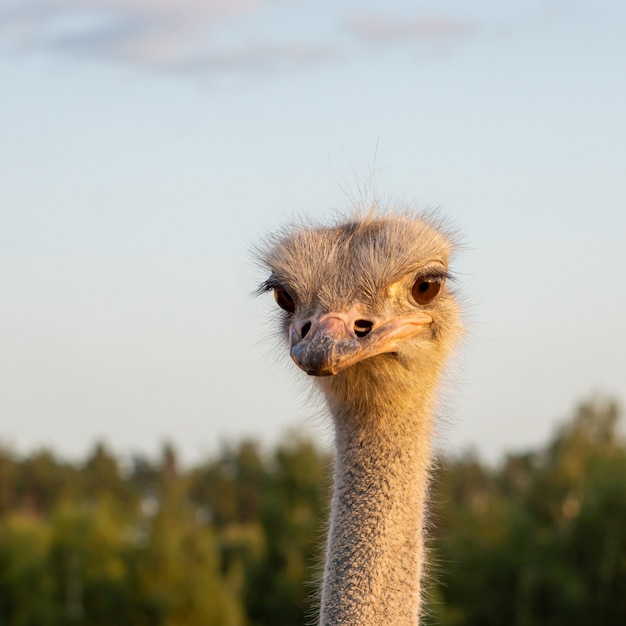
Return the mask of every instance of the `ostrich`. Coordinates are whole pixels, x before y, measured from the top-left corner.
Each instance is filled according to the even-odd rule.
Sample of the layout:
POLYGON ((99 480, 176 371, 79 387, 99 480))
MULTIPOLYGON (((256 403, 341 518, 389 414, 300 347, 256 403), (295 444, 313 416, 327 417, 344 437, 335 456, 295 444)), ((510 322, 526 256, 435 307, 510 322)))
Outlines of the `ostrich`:
POLYGON ((268 238, 260 250, 260 261, 270 274, 258 291, 272 291, 281 312, 280 333, 289 342, 291 359, 314 380, 324 396, 334 422, 336 455, 332 501, 321 600, 320 624, 350 626, 414 625, 419 624, 421 579, 424 559, 425 510, 431 460, 431 439, 436 390, 444 362, 461 328, 458 302, 448 284, 448 260, 455 242, 451 234, 432 220, 408 211, 372 211, 325 226, 292 226, 268 238))

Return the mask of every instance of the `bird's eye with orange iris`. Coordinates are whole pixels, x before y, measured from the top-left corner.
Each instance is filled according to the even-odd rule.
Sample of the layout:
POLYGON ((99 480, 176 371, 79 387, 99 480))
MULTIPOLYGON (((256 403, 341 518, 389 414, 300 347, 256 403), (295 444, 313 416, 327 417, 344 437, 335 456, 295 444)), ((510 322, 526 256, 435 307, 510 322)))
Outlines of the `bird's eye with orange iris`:
POLYGON ((274 296, 277 303, 282 309, 289 313, 293 313, 295 310, 295 303, 293 297, 283 288, 276 287, 278 288, 274 288, 274 296))
POLYGON ((416 303, 420 305, 425 305, 431 303, 438 295, 441 289, 443 278, 439 276, 432 276, 428 277, 418 277, 412 288, 412 296, 416 303))

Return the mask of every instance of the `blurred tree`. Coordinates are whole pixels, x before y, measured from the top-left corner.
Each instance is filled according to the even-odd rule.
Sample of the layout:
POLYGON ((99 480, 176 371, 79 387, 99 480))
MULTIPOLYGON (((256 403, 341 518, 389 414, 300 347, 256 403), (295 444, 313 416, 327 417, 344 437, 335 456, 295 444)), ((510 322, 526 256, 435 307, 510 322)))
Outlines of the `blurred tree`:
POLYGON ((78 472, 75 467, 58 460, 51 451, 43 450, 33 454, 21 462, 15 476, 15 493, 19 508, 30 511, 36 514, 44 514, 49 512, 60 502, 76 497, 77 479, 78 472))
MULTIPOLYGON (((96 446, 83 465, 65 463, 46 450, 21 459, 0 448, 0 626, 214 626, 291 626, 315 619, 316 564, 321 561, 324 540, 323 523, 327 516, 330 458, 301 437, 291 437, 266 454, 251 440, 225 447, 218 456, 194 469, 181 468, 174 447, 167 443, 156 461, 136 456, 126 468, 102 443, 96 446)), ((608 626, 626 625, 626 441, 620 431, 620 411, 616 403, 596 396, 580 405, 543 448, 507 456, 499 466, 489 468, 474 453, 442 461, 434 471, 432 566, 428 576, 431 611, 425 622, 445 626, 541 626, 602 624, 608 626)))
POLYGON ((11 452, 7 449, 0 447, 0 516, 5 515, 10 511, 14 509, 16 505, 16 495, 15 490, 18 470, 15 458, 11 452))
POLYGON ((626 447, 617 430, 619 411, 616 403, 600 398, 595 398, 578 406, 572 418, 562 426, 543 451, 508 456, 501 469, 481 472, 468 460, 449 461, 439 484, 445 527, 441 529, 437 549, 443 584, 433 591, 433 623, 448 625, 567 625, 580 626, 588 624, 618 625, 626 623, 626 447))
POLYGON ((298 438, 294 438, 277 448, 263 494, 261 520, 266 540, 266 549, 261 559, 249 564, 247 570, 246 603, 251 623, 256 625, 269 624, 284 626, 308 622, 316 613, 317 598, 314 583, 318 578, 315 567, 320 560, 325 539, 322 529, 322 519, 326 519, 326 509, 330 492, 329 485, 329 459, 322 456, 312 443, 298 438))
POLYGON ((238 626, 244 624, 243 612, 235 596, 222 579, 218 546, 211 528, 198 523, 193 510, 186 498, 184 483, 172 475, 171 468, 165 467, 166 481, 161 492, 159 509, 152 519, 149 541, 141 556, 138 571, 141 593, 151 607, 154 621, 146 622, 166 626, 195 626, 199 624, 210 626, 238 626))
POLYGON ((192 472, 191 476, 190 495, 196 506, 200 507, 218 528, 231 523, 252 523, 259 522, 261 489, 266 479, 266 467, 257 443, 250 441, 244 441, 236 447, 230 446, 224 448, 216 461, 212 461, 192 472))
POLYGON ((88 457, 81 475, 83 486, 83 497, 89 500, 106 498, 110 502, 117 502, 121 508, 131 511, 137 503, 137 499, 129 483, 122 475, 118 461, 102 442, 98 442, 88 457))
POLYGON ((128 591, 129 577, 127 558, 132 549, 129 539, 129 529, 127 520, 119 515, 117 506, 113 507, 110 500, 102 499, 94 504, 71 504, 59 507, 50 520, 53 537, 50 565, 59 586, 58 602, 63 607, 64 623, 94 626, 104 626, 110 624, 130 624, 127 618, 128 608, 133 603, 128 591))
POLYGON ((52 538, 49 527, 31 514, 15 513, 4 518, 0 525, 0 624, 10 626, 53 626, 61 623, 60 607, 55 599, 57 584, 48 560, 52 538))

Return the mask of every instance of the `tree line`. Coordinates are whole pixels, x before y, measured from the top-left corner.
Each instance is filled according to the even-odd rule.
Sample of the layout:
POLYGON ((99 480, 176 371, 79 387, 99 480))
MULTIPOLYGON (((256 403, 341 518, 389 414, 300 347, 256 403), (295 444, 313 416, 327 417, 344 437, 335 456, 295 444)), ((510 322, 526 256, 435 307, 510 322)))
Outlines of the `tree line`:
MULTIPOLYGON (((308 440, 291 436, 268 452, 251 440, 223 447, 220 453, 193 468, 180 468, 174 448, 165 445, 158 460, 137 456, 123 461, 104 445, 97 444, 83 462, 68 463, 47 449, 22 457, 0 448, 0 626, 294 626, 315 621, 333 460, 308 440)), ((626 625, 626 441, 620 429, 620 408, 607 398, 593 398, 580 404, 545 445, 523 453, 511 453, 493 467, 472 454, 438 459, 434 467, 426 623, 447 626, 626 625)))

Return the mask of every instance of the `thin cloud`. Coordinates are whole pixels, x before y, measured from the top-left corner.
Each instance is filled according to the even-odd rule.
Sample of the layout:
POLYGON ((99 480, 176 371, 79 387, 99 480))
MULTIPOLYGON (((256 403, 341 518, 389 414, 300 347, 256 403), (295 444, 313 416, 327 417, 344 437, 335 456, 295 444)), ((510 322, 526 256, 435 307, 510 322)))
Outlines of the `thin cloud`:
POLYGON ((7 2, 0 12, 6 16, 27 16, 31 19, 47 20, 63 14, 72 15, 102 12, 141 16, 148 20, 159 18, 194 20, 213 21, 256 8, 262 4, 264 0, 45 0, 16 0, 7 2))
POLYGON ((466 21, 440 17, 432 17, 409 20, 395 19, 379 15, 355 15, 347 21, 347 27, 358 36, 364 39, 375 41, 387 42, 413 40, 448 40, 473 34, 477 29, 474 23, 466 21))
MULTIPOLYGON (((347 56, 350 45, 335 27, 342 15, 334 14, 316 35, 308 32, 301 38, 291 30, 288 41, 265 28, 272 12, 297 26, 305 21, 295 8, 281 7, 268 0, 6 0, 0 7, 0 38, 13 50, 56 53, 81 59, 98 58, 160 70, 190 70, 239 71, 295 67, 331 61, 347 56), (255 42, 241 36, 250 26, 250 16, 259 13, 259 26, 255 42)), ((449 41, 474 33, 476 26, 467 21, 436 17, 405 20, 370 14, 353 16, 346 24, 361 42, 379 41, 385 43, 407 40, 449 41)))
POLYGON ((203 57, 198 58, 192 65, 210 67, 214 69, 229 70, 227 69, 247 70, 266 69, 276 67, 300 66, 341 58, 341 53, 336 47, 299 43, 272 44, 264 43, 254 43, 233 49, 225 49, 213 52, 203 57))
POLYGON ((169 66, 188 62, 207 53, 211 43, 212 29, 224 22, 262 7, 263 0, 49 0, 45 3, 23 0, 0 7, 0 31, 13 45, 25 50, 53 49, 60 52, 81 53, 113 57, 135 63, 156 66, 169 66))

